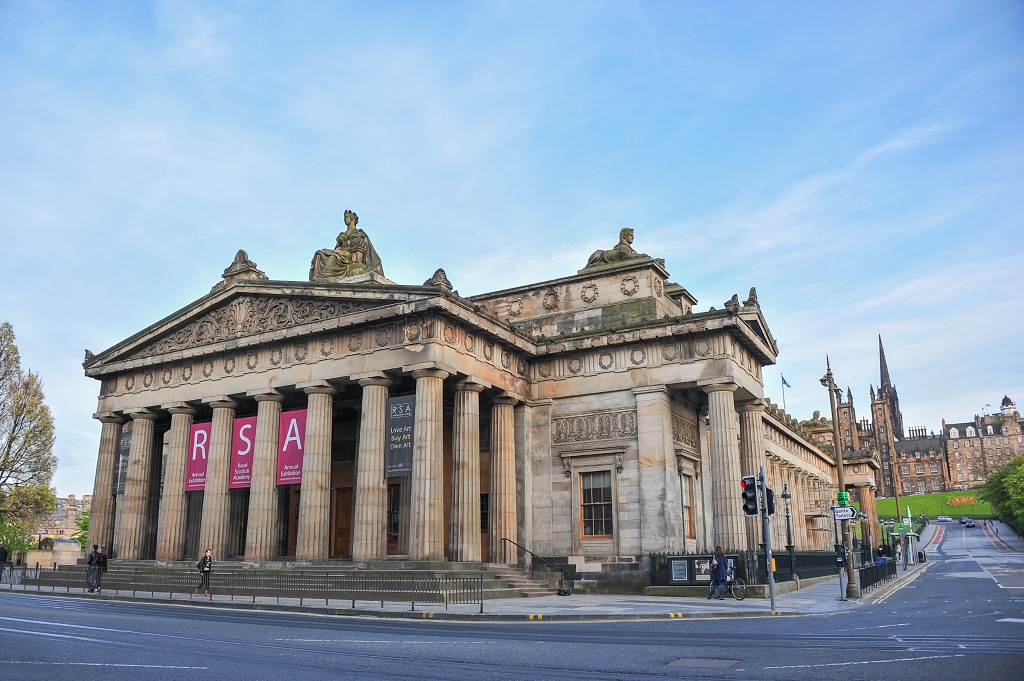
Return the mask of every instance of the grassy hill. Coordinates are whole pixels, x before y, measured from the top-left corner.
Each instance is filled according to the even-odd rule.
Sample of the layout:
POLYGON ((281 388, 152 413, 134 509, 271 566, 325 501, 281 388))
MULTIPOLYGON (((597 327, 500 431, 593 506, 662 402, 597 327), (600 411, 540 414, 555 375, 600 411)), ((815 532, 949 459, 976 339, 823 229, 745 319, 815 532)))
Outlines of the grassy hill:
MULTIPOLYGON (((900 500, 903 513, 909 504, 912 517, 917 519, 922 513, 928 518, 934 520, 940 515, 948 515, 955 519, 965 516, 973 518, 988 518, 993 517, 991 509, 988 503, 977 499, 980 490, 972 490, 957 492, 944 492, 914 496, 901 496, 900 500), (961 500, 966 498, 972 498, 976 500, 976 504, 956 505, 950 505, 950 500, 961 500)), ((896 518, 895 502, 894 498, 876 500, 877 511, 880 518, 896 518)))

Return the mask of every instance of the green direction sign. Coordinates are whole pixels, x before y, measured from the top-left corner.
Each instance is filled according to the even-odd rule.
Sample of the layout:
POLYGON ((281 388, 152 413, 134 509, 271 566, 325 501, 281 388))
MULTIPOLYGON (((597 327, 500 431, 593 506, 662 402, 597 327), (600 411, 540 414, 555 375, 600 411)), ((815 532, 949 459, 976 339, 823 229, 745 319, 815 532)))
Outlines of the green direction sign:
POLYGON ((837 492, 837 500, 839 506, 846 506, 850 505, 849 493, 844 491, 837 492))
POLYGON ((905 527, 903 523, 898 523, 896 529, 899 531, 904 531, 905 529, 905 527))

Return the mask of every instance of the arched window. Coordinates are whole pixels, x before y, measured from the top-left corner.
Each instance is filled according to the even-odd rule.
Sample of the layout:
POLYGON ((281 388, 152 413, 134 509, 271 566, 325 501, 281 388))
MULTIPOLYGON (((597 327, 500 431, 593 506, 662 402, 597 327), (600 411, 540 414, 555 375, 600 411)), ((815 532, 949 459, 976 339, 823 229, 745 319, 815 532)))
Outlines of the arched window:
POLYGON ((953 439, 959 438, 959 432, 957 428, 950 428, 949 433, 949 437, 953 439))
POLYGON ((974 437, 976 434, 975 429, 972 427, 967 427, 965 432, 967 437, 974 437))
POLYGON ((988 425, 987 428, 987 435, 993 435, 994 433, 993 427, 990 425, 988 425))

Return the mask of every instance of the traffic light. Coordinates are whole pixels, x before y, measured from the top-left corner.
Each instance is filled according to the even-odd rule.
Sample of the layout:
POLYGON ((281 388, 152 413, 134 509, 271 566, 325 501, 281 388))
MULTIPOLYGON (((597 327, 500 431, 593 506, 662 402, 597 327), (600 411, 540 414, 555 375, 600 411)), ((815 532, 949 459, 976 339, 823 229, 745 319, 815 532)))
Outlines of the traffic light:
POLYGON ((769 516, 774 515, 775 511, 775 506, 774 491, 770 488, 765 488, 766 495, 766 499, 767 513, 769 516))
POLYGON ((755 475, 744 476, 741 480, 743 509, 746 516, 755 516, 759 515, 759 511, 757 487, 757 479, 755 475))

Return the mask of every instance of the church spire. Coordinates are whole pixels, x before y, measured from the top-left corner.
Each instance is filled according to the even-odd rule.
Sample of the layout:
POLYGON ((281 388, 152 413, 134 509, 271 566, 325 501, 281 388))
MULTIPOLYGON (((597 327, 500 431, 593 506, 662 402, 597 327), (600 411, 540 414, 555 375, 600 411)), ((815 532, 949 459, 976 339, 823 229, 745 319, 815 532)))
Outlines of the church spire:
POLYGON ((881 382, 879 391, 884 392, 892 387, 881 338, 879 333, 879 345, 880 367, 880 378, 881 382))

